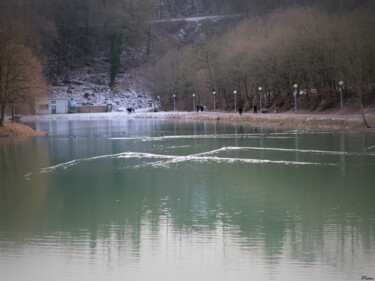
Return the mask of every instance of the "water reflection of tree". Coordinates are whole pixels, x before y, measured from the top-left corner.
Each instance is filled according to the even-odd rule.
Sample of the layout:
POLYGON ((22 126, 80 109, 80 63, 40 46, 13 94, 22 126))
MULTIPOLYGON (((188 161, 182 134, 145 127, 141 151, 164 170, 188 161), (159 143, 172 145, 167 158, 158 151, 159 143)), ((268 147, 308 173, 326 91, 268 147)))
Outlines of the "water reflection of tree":
POLYGON ((249 166, 207 165, 202 164, 186 165, 169 169, 121 170, 110 177, 106 176, 120 164, 118 159, 112 159, 102 166, 102 170, 96 171, 95 166, 78 168, 63 182, 63 174, 58 176, 56 182, 62 182, 54 190, 49 200, 59 205, 49 206, 50 216, 48 228, 55 231, 61 228, 70 231, 73 238, 86 233, 78 230, 85 229, 90 234, 93 249, 98 241, 119 241, 119 249, 126 249, 135 255, 139 252, 145 232, 155 238, 153 243, 161 243, 156 239, 167 222, 175 235, 183 233, 185 237, 193 233, 216 231, 218 227, 226 226, 229 237, 231 229, 238 229, 247 250, 262 246, 265 260, 271 265, 277 264, 283 256, 309 263, 321 261, 334 265, 344 264, 351 255, 347 253, 338 258, 335 253, 344 251, 350 239, 355 239, 354 251, 372 247, 371 240, 374 235, 373 222, 374 210, 369 198, 373 191, 365 184, 353 190, 351 179, 345 178, 343 183, 338 185, 335 168, 307 167, 273 166, 271 171, 268 165, 249 166), (230 175, 226 172, 230 167, 230 175), (58 224, 65 221, 64 226, 58 224), (358 242, 364 245, 358 247, 358 242))
POLYGON ((41 178, 36 175, 31 183, 25 175, 31 172, 38 172, 39 168, 49 165, 48 145, 44 137, 31 139, 21 139, 7 140, 0 143, 0 229, 2 232, 15 234, 25 232, 37 231, 42 223, 44 205, 47 194, 49 183, 49 176, 41 178))
MULTIPOLYGON (((240 225, 244 237, 260 236, 264 240, 265 254, 271 262, 276 257, 280 257, 283 252, 292 258, 306 262, 323 261, 333 265, 344 264, 347 259, 353 258, 349 252, 338 258, 335 254, 349 248, 357 255, 360 250, 373 248, 369 240, 374 239, 374 207, 369 198, 373 198, 374 192, 371 188, 372 176, 367 173, 361 173, 369 182, 358 185, 354 183, 359 179, 354 174, 346 178, 341 179, 341 183, 337 184, 337 175, 335 169, 307 168, 298 169, 279 166, 272 168, 272 177, 268 176, 269 169, 260 167, 247 179, 248 185, 241 185, 241 190, 237 193, 238 197, 234 201, 241 214, 234 218, 234 223, 240 225), (354 245, 350 245, 348 241, 354 241, 354 245), (248 220, 248 224, 242 222, 248 220), (248 195, 245 199, 244 193, 248 195)), ((245 170, 238 174, 244 176, 245 170)))

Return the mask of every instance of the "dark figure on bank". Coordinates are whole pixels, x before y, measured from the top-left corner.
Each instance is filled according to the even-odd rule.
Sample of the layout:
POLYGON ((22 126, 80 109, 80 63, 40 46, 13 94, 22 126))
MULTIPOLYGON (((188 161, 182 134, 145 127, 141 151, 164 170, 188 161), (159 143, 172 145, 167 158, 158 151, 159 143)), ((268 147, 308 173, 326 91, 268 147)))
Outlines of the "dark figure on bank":
POLYGON ((198 105, 196 106, 197 114, 199 112, 200 108, 200 106, 198 105))
POLYGON ((129 114, 133 112, 135 112, 134 108, 128 108, 126 109, 129 114))
POLYGON ((254 114, 257 114, 257 105, 254 105, 254 114))
POLYGON ((204 109, 202 103, 200 106, 200 109, 203 113, 204 109))
POLYGON ((242 115, 243 109, 243 107, 241 105, 239 108, 239 114, 242 115))

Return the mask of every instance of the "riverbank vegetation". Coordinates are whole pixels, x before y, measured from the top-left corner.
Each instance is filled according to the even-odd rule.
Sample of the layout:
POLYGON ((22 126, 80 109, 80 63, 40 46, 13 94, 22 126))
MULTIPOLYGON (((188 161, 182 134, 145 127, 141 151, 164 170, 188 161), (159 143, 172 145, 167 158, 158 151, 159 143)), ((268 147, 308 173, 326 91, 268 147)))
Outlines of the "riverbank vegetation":
POLYGON ((156 94, 160 96, 166 106, 172 104, 172 94, 176 95, 178 109, 191 110, 193 103, 192 94, 196 94, 196 102, 212 105, 213 91, 216 92, 216 107, 223 109, 234 109, 234 97, 233 90, 237 91, 237 106, 242 106, 247 110, 258 104, 261 94, 264 107, 276 112, 288 111, 294 108, 294 94, 297 94, 298 104, 303 109, 320 111, 333 107, 338 107, 340 95, 338 81, 344 81, 343 94, 345 104, 358 102, 360 108, 371 105, 375 99, 375 14, 373 10, 362 8, 340 13, 333 14, 318 8, 307 7, 275 11, 266 17, 252 17, 246 19, 234 29, 221 36, 202 37, 192 45, 187 47, 171 50, 149 70, 150 86, 156 94), (297 89, 292 88, 294 84, 298 85, 297 89))
POLYGON ((43 135, 43 133, 39 132, 37 132, 28 126, 20 124, 10 123, 5 123, 4 126, 0 127, 0 138, 5 137, 23 137, 32 136, 43 135))

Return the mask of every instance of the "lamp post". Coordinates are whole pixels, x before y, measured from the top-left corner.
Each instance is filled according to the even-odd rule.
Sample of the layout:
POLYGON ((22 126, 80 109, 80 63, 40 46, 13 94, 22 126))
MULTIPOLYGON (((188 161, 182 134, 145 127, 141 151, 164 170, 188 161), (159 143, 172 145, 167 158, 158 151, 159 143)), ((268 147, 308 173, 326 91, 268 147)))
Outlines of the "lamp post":
POLYGON ((159 111, 160 97, 161 96, 157 95, 157 111, 159 111))
POLYGON ((193 94, 192 93, 193 101, 193 110, 194 112, 196 107, 195 102, 195 96, 197 95, 193 94))
POLYGON ((214 89, 213 93, 214 103, 214 111, 216 111, 216 92, 214 89))
POLYGON ((297 112, 297 96, 298 90, 297 92, 298 85, 297 84, 293 84, 295 85, 293 86, 295 90, 294 89, 295 101, 295 112, 297 112))
POLYGON ((260 111, 262 114, 262 87, 259 87, 258 90, 259 90, 260 102, 260 111))
POLYGON ((174 101, 174 111, 176 111, 176 96, 174 93, 173 97, 174 101))
POLYGON ((340 94, 340 100, 341 110, 341 114, 343 114, 343 99, 342 90, 344 83, 343 81, 339 81, 338 84, 339 84, 340 94))
POLYGON ((234 97, 234 110, 236 113, 236 97, 237 91, 235 90, 233 91, 234 97))

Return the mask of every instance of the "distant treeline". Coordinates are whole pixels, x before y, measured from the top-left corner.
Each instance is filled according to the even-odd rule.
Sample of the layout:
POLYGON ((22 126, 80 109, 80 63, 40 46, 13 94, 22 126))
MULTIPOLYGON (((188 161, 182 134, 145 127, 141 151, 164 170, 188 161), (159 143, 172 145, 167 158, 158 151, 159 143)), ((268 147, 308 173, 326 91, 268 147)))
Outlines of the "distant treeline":
POLYGON ((111 77, 115 78, 119 62, 119 55, 126 46, 138 46, 144 43, 147 29, 147 22, 152 19, 156 8, 152 0, 32 0, 0 0, 0 15, 12 20, 10 22, 5 20, 0 24, 13 24, 17 22, 34 28, 37 32, 34 40, 42 45, 40 58, 44 60, 45 73, 52 82, 55 75, 69 74, 69 70, 83 65, 102 51, 111 51, 108 55, 111 59, 111 77))
POLYGON ((268 0, 131 0, 0 0, 0 15, 2 19, 0 25, 22 24, 34 30, 33 35, 33 41, 27 44, 39 45, 38 56, 43 62, 45 74, 51 82, 59 75, 69 75, 69 70, 83 65, 100 52, 106 52, 110 60, 111 66, 110 71, 111 83, 115 81, 120 62, 119 57, 123 50, 128 47, 141 47, 148 44, 150 33, 149 21, 157 18, 160 14, 163 18, 207 14, 243 13, 251 17, 265 15, 274 11, 280 11, 289 7, 304 6, 317 6, 328 12, 342 12, 364 6, 368 9, 374 9, 373 0, 268 0))
POLYGON ((212 104, 212 93, 215 89, 217 106, 222 109, 233 108, 233 91, 237 90, 237 101, 247 109, 259 103, 259 87, 261 87, 265 106, 278 110, 289 110, 294 106, 293 85, 297 84, 305 108, 315 110, 320 106, 324 109, 338 102, 338 81, 343 80, 346 98, 355 93, 361 102, 364 96, 369 99, 374 95, 375 77, 375 14, 373 10, 361 8, 341 13, 330 13, 319 8, 305 7, 276 11, 265 17, 250 17, 246 19, 234 29, 224 35, 202 38, 190 46, 171 50, 150 69, 148 75, 152 91, 163 98, 165 104, 170 104, 173 93, 177 96, 179 108, 190 110, 192 106, 192 94, 197 94, 199 102, 212 104))

